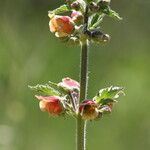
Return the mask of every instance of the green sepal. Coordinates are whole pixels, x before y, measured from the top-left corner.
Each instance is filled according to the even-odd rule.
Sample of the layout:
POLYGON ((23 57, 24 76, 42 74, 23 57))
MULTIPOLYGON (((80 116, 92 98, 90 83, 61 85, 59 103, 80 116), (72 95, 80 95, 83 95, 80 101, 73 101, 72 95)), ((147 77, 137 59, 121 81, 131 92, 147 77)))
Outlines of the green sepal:
POLYGON ((93 98, 97 103, 101 104, 105 103, 103 102, 107 100, 113 101, 111 100, 115 101, 115 99, 117 99, 121 93, 124 94, 123 87, 110 86, 112 87, 105 88, 100 90, 97 95, 93 98))
POLYGON ((38 84, 35 86, 28 86, 30 89, 41 94, 47 95, 50 96, 59 96, 62 94, 60 92, 55 89, 51 87, 47 84, 43 85, 38 84))
POLYGON ((62 5, 54 10, 52 11, 48 11, 48 15, 51 19, 54 15, 60 15, 58 14, 69 12, 70 10, 68 6, 69 5, 63 4, 65 5, 62 5))

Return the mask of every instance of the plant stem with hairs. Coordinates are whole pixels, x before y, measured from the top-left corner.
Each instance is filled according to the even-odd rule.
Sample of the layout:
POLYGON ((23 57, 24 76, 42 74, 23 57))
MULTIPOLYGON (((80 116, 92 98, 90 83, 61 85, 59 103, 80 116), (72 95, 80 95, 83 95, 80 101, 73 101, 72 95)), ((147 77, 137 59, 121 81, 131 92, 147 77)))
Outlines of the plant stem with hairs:
MULTIPOLYGON (((88 40, 86 39, 83 41, 81 41, 81 53, 80 58, 81 56, 80 61, 80 96, 79 103, 80 103, 87 98, 87 94, 88 80, 88 54, 89 56, 88 49, 88 40)), ((86 121, 85 121, 81 118, 80 114, 78 114, 77 121, 77 130, 76 128, 77 132, 77 150, 86 150, 86 121)), ((85 27, 84 32, 86 32, 88 23, 88 7, 86 7, 86 10, 84 16, 84 23, 85 27)), ((80 112, 79 110, 78 112, 80 112)))
MULTIPOLYGON (((86 40, 85 43, 82 43, 81 48, 81 63, 80 70, 81 68, 80 75, 80 102, 81 102, 85 99, 86 99, 87 92, 88 76, 88 44, 86 40)), ((86 150, 86 121, 82 120, 80 114, 78 114, 77 121, 77 150, 86 150)))

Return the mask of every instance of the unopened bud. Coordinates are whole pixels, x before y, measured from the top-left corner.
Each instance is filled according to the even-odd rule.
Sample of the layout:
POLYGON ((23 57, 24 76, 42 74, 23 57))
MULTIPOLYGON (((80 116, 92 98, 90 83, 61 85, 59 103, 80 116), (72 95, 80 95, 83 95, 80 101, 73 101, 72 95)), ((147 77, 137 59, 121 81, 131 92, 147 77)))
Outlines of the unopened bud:
POLYGON ((99 6, 94 2, 91 2, 89 5, 89 9, 93 12, 97 12, 99 10, 99 6))
POLYGON ((71 15, 72 19, 72 21, 77 25, 79 25, 83 24, 84 20, 84 18, 81 12, 77 11, 73 11, 71 15))
POLYGON ((100 36, 101 39, 100 40, 102 39, 102 42, 106 42, 110 41, 110 36, 107 34, 103 34, 101 38, 100 36))
POLYGON ((80 9, 80 3, 77 1, 76 1, 71 4, 71 8, 77 11, 80 9))
POLYGON ((87 35, 89 36, 90 40, 94 41, 92 42, 104 43, 108 42, 110 40, 110 36, 107 34, 105 34, 100 31, 96 31, 98 30, 94 31, 87 31, 87 35))

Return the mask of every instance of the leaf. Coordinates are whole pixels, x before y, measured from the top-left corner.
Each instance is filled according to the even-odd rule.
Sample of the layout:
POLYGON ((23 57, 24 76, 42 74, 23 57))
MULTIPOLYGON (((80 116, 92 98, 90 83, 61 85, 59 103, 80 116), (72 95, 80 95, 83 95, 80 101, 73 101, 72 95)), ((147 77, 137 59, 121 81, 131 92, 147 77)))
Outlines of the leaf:
POLYGON ((52 11, 48 11, 48 15, 51 19, 54 15, 58 15, 62 13, 69 12, 70 10, 68 6, 64 4, 64 5, 61 6, 52 11))
POLYGON ((115 102, 115 100, 113 99, 107 98, 109 99, 101 99, 100 103, 103 105, 107 105, 109 103, 115 102))
POLYGON ((98 103, 103 103, 105 99, 106 100, 111 100, 116 101, 113 99, 117 99, 121 93, 124 94, 123 89, 122 87, 111 86, 111 87, 106 88, 102 89, 98 92, 97 97, 96 95, 93 99, 98 103))
POLYGON ((56 90, 60 92, 58 93, 61 93, 61 95, 67 95, 68 93, 68 91, 67 91, 63 88, 59 86, 57 86, 59 85, 50 81, 47 83, 56 90))
POLYGON ((106 8, 102 10, 103 13, 110 17, 115 18, 119 20, 123 20, 122 19, 119 15, 118 13, 113 10, 108 6, 106 7, 104 7, 106 8))
POLYGON ((115 18, 119 20, 122 20, 122 16, 121 18, 118 13, 111 9, 109 9, 109 13, 107 15, 111 17, 115 18))
POLYGON ((97 22, 99 18, 99 15, 97 13, 93 15, 92 14, 90 24, 91 26, 97 22))
POLYGON ((100 26, 101 21, 102 23, 103 18, 105 15, 104 14, 100 14, 96 13, 97 14, 92 15, 90 19, 90 24, 89 22, 90 26, 89 24, 89 29, 92 30, 100 26))
POLYGON ((97 28, 100 27, 101 22, 102 22, 105 15, 101 15, 101 17, 100 15, 97 21, 97 22, 94 23, 90 29, 92 30, 97 28))
POLYGON ((33 86, 27 86, 32 90, 38 92, 45 95, 54 96, 59 96, 60 95, 59 91, 58 91, 51 87, 47 84, 43 85, 37 84, 39 85, 33 86))

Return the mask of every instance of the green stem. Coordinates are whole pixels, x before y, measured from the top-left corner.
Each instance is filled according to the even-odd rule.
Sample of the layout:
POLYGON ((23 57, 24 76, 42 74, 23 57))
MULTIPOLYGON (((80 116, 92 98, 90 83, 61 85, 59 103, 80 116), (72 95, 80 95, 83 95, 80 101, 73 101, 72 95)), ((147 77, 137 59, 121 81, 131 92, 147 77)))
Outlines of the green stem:
MULTIPOLYGON (((87 41, 88 43, 87 39, 83 44, 82 42, 81 49, 81 66, 80 70, 81 68, 80 75, 80 102, 81 102, 86 99, 87 92, 88 78, 88 45, 87 41)), ((86 150, 86 121, 82 120, 80 115, 79 113, 77 120, 77 146, 76 150, 86 150)))

